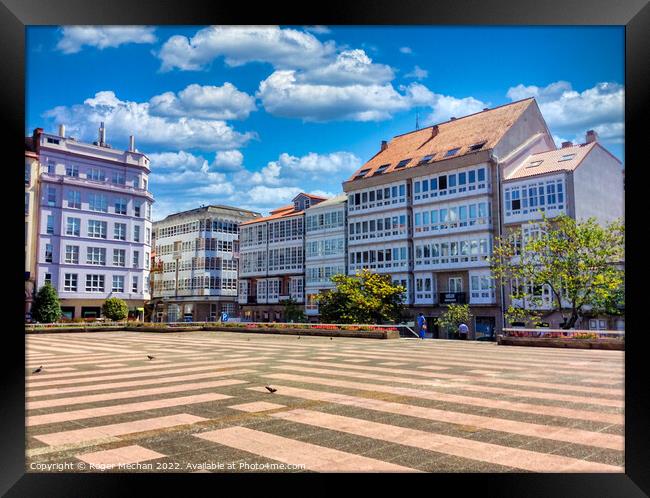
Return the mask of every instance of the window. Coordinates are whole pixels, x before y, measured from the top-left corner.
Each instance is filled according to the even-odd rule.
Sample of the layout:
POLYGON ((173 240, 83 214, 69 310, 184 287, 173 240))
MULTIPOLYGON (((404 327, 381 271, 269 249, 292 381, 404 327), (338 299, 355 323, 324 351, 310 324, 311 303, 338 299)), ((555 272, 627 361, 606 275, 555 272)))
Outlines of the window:
POLYGON ((47 215, 47 222, 46 233, 49 234, 54 234, 54 219, 53 215, 47 215))
POLYGON ((56 139, 48 137, 47 139, 47 143, 53 144, 57 144, 57 146, 60 142, 59 139, 56 139))
POLYGON ((56 204, 56 190, 53 186, 48 186, 47 189, 47 205, 50 206, 55 206, 56 204))
POLYGON ((133 293, 137 293, 138 291, 138 276, 133 276, 132 279, 132 291, 133 293))
POLYGON ((478 181, 481 182, 485 181, 485 169, 483 168, 481 168, 477 170, 478 172, 478 181))
POLYGON ((69 191, 68 192, 68 207, 70 208, 81 209, 81 195, 80 191, 71 190, 69 191))
POLYGON ((89 209, 95 211, 108 212, 108 204, 106 196, 101 194, 89 194, 89 209))
POLYGON ((145 179, 143 179, 143 190, 145 190, 146 192, 147 188, 147 180, 145 179))
POLYGON ((79 218, 68 217, 66 221, 66 235, 78 236, 80 235, 80 231, 81 219, 79 218))
POLYGON ((150 256, 148 252, 145 252, 145 259, 144 257, 145 263, 145 269, 147 269, 148 271, 150 264, 150 256))
POLYGON ((373 176, 375 176, 383 174, 385 171, 390 165, 391 164, 386 164, 379 166, 379 167, 373 174, 373 176))
POLYGON ((145 203, 147 214, 147 219, 151 219, 151 204, 149 203, 145 203))
POLYGON ((532 162, 527 165, 527 168, 531 168, 536 167, 543 163, 543 160, 537 160, 532 162))
POLYGON ((423 157, 418 163, 418 165, 421 165, 426 164, 432 160, 435 155, 436 154, 431 154, 423 157))
POLYGON ((121 214, 126 215, 127 213, 127 200, 123 198, 117 198, 115 201, 115 213, 117 214, 121 214))
POLYGON ((30 194, 27 192, 25 192, 25 215, 28 215, 29 213, 29 204, 30 194))
POLYGON ((65 169, 66 171, 66 176, 74 177, 78 177, 79 175, 79 169, 77 165, 71 164, 67 164, 65 169))
POLYGON ((138 252, 137 250, 133 252, 133 257, 132 264, 133 268, 138 268, 139 266, 139 250, 138 252))
POLYGON ((120 172, 113 172, 112 177, 112 183, 114 184, 125 185, 125 177, 124 173, 120 172))
POLYGON ((105 266, 106 264, 106 248, 91 247, 87 247, 87 257, 86 264, 94 265, 98 265, 105 266))
MULTIPOLYGON (((447 176, 441 176, 437 178, 438 182, 438 186, 439 190, 446 190, 447 188, 447 176)), ((432 188, 433 190, 433 185, 432 188)))
POLYGON ((460 147, 456 148, 454 148, 449 150, 446 152, 444 157, 449 157, 454 155, 457 154, 460 149, 460 147))
POLYGON ((98 168, 91 168, 87 173, 87 179, 89 179, 95 181, 101 181, 101 182, 105 181, 105 176, 104 171, 98 168))
POLYGON ((119 240, 126 240, 126 228, 128 226, 124 223, 115 223, 114 228, 114 239, 119 240))
POLYGON ((52 244, 46 244, 45 249, 45 262, 53 263, 53 248, 52 244))
POLYGON ((115 292, 124 292, 124 283, 125 277, 120 275, 113 275, 112 282, 112 291, 115 292))
POLYGON ((107 222, 103 221, 89 220, 88 223, 88 237, 96 238, 100 238, 107 239, 107 222))
POLYGON ((25 185, 29 185, 31 182, 31 165, 27 164, 25 166, 25 185))
POLYGON ((105 279, 104 275, 91 274, 87 274, 86 277, 86 289, 85 287, 86 292, 104 292, 105 284, 105 279))
POLYGON ((135 202, 134 205, 134 216, 139 217, 141 216, 141 203, 139 202, 135 202))
POLYGON ((66 244, 65 263, 72 264, 79 264, 79 246, 67 245, 66 244))
POLYGON ((469 151, 475 151, 479 150, 485 145, 486 141, 482 141, 474 144, 469 147, 469 151))
POLYGON ((362 169, 362 170, 358 172, 358 174, 353 178, 355 179, 359 179, 365 177, 365 175, 371 170, 369 169, 362 169))
POLYGON ((113 252, 113 265, 116 266, 125 267, 126 265, 126 250, 124 249, 114 249, 113 252))
POLYGON ((140 226, 136 225, 135 227, 134 225, 134 234, 133 238, 134 242, 140 242, 140 226))
POLYGON ((52 280, 51 273, 45 273, 44 278, 44 285, 46 284, 50 284, 51 286, 52 280))
POLYGON ((574 153, 572 154, 566 154, 562 156, 561 157, 558 161, 559 162, 567 161, 572 159, 577 155, 574 153))
POLYGON ((64 276, 64 291, 72 292, 76 292, 78 287, 78 274, 65 273, 64 276))
POLYGON ((448 289, 449 292, 462 292, 462 278, 460 277, 450 277, 448 281, 449 284, 448 289))
POLYGON ((409 158, 401 161, 396 165, 395 170, 403 168, 411 161, 411 158, 409 158))

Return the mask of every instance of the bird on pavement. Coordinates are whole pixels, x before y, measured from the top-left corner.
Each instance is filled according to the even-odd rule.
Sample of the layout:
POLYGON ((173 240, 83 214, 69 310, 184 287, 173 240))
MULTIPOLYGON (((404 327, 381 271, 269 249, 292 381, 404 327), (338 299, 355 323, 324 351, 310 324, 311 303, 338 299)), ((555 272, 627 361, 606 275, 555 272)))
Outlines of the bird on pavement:
POLYGON ((265 387, 270 393, 274 393, 278 390, 269 386, 265 386, 265 387))
POLYGON ((35 374, 41 372, 43 367, 41 366, 40 366, 31 373, 35 374))
POLYGON ((149 355, 147 355, 147 358, 150 360, 152 360, 156 357, 149 355))
POLYGON ((332 336, 331 338, 330 336, 330 340, 333 340, 332 336))
POLYGON ((298 336, 298 339, 301 339, 301 336, 298 336))

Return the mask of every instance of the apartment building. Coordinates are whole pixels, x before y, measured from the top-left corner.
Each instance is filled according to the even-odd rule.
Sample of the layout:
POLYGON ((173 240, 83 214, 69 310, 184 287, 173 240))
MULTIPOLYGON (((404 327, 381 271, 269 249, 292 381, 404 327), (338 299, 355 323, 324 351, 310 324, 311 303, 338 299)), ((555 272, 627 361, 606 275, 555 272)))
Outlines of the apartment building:
POLYGON ((282 321, 284 307, 280 302, 291 299, 302 305, 305 299, 304 285, 305 271, 305 210, 325 200, 325 198, 301 192, 292 200, 292 204, 272 210, 269 216, 245 222, 240 225, 240 268, 239 273, 238 302, 241 307, 242 319, 249 321, 282 321))
POLYGON ((56 289, 60 297, 63 314, 67 318, 100 316, 102 303, 109 297, 118 297, 125 300, 134 315, 141 315, 144 303, 150 299, 149 286, 149 271, 152 233, 151 210, 154 199, 148 188, 150 161, 146 155, 136 150, 133 136, 128 150, 113 149, 106 141, 106 131, 102 123, 97 141, 92 144, 84 143, 65 135, 65 127, 60 125, 58 135, 35 130, 34 139, 38 146, 40 160, 39 185, 37 204, 38 232, 36 252, 36 288, 49 281, 56 289))
MULTIPOLYGON (((504 179, 501 186, 503 199, 502 216, 506 233, 518 240, 520 247, 527 239, 537 237, 540 227, 534 222, 542 220, 543 213, 550 218, 560 215, 566 215, 580 221, 593 217, 602 225, 624 218, 624 176, 621 162, 602 146, 595 131, 590 130, 586 133, 585 142, 580 144, 565 142, 560 149, 530 154, 504 170, 504 179)), ((577 325, 578 328, 593 329, 624 329, 624 317, 601 316, 593 315, 577 325)), ((533 296, 533 302, 522 303, 520 299, 513 303, 518 306, 534 306, 543 312, 551 309, 552 296, 550 289, 545 286, 536 289, 529 286, 528 294, 533 296)), ((550 311, 542 314, 542 320, 557 329, 563 320, 559 313, 550 311)), ((510 285, 528 285, 523 282, 514 282, 510 285)), ((511 302, 506 298, 506 308, 511 302)))
POLYGON ((26 318, 31 317, 31 309, 33 302, 35 289, 36 265, 36 252, 38 232, 38 212, 39 184, 38 180, 39 170, 39 159, 38 150, 40 143, 40 137, 41 129, 35 129, 33 137, 25 137, 25 308, 26 318))
POLYGON ((348 197, 348 271, 351 275, 364 268, 389 275, 406 288, 405 302, 413 316, 424 312, 432 337, 444 337, 438 329, 434 319, 451 303, 468 303, 475 320, 470 325, 470 338, 491 333, 502 326, 501 296, 494 284, 487 259, 491 254, 494 238, 502 233, 500 189, 504 169, 514 162, 535 153, 556 149, 552 137, 535 100, 530 98, 463 117, 394 137, 390 142, 382 142, 379 152, 356 171, 342 186, 348 197))
POLYGON ((239 224, 262 217, 259 213, 228 206, 210 205, 170 215, 153 224, 155 261, 152 299, 153 311, 152 320, 159 322, 173 322, 182 320, 203 321, 216 321, 223 311, 234 317, 238 315, 237 294, 239 259, 239 224))
POLYGON ((318 304, 316 297, 321 293, 333 288, 331 277, 337 274, 347 274, 347 261, 346 210, 347 197, 344 193, 333 198, 321 202, 305 210, 305 312, 311 321, 318 322, 318 304))

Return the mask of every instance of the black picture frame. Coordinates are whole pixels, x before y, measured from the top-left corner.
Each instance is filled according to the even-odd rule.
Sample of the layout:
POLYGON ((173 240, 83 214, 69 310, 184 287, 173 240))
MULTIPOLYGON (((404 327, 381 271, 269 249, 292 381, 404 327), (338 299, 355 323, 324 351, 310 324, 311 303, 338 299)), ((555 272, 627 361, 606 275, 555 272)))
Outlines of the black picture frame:
MULTIPOLYGON (((646 0, 630 0, 620 3, 609 0, 494 0, 479 2, 472 0, 443 0, 427 3, 420 0, 359 0, 352 2, 334 1, 312 4, 313 10, 308 14, 294 3, 266 2, 257 4, 225 1, 119 0, 92 2, 85 0, 0 0, 0 97, 7 131, 1 135, 6 154, 5 171, 11 171, 7 183, 19 182, 24 151, 25 107, 25 32, 28 25, 109 24, 158 25, 257 24, 308 25, 318 24, 485 25, 624 25, 626 40, 625 100, 626 224, 626 262, 629 269, 626 290, 626 320, 630 332, 626 339, 625 474, 434 474, 408 477, 413 492, 466 494, 471 485, 477 493, 501 496, 650 496, 650 413, 644 343, 643 310, 643 244, 647 225, 634 201, 644 198, 642 176, 649 167, 643 153, 647 142, 648 91, 650 84, 650 6, 646 0)), ((222 491, 225 483, 236 483, 238 492, 246 492, 249 483, 264 481, 278 483, 279 475, 243 476, 132 474, 25 474, 24 378, 23 291, 22 271, 12 269, 11 261, 20 261, 25 256, 19 242, 24 228, 17 223, 21 200, 5 204, 10 227, 15 222, 15 230, 6 229, 12 242, 6 258, 4 314, 2 334, 3 399, 0 408, 1 442, 0 492, 9 496, 95 496, 132 495, 138 491, 153 494, 152 487, 163 486, 166 492, 199 492, 198 488, 187 488, 187 479, 195 486, 206 484, 208 493, 222 491)), ((383 484, 387 478, 404 476, 360 475, 361 485, 383 484)), ((308 491, 314 476, 303 475, 304 482, 291 483, 292 488, 308 491)), ((320 475, 321 490, 341 488, 320 475)), ((12 187, 2 194, 17 195, 17 188, 12 187)))

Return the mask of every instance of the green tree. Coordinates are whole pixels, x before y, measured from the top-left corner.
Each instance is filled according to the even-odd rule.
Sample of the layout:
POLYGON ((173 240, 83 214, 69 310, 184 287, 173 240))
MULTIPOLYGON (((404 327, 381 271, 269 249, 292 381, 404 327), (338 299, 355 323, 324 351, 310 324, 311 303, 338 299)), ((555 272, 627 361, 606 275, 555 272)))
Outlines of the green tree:
POLYGON ((128 307, 125 301, 118 298, 113 297, 106 299, 102 307, 102 312, 104 316, 111 320, 116 321, 123 320, 127 318, 128 314, 128 307))
POLYGON ((617 220, 605 226, 599 225, 594 218, 579 222, 565 215, 551 219, 544 217, 541 222, 529 224, 528 236, 522 241, 516 231, 497 239, 490 262, 495 278, 510 289, 510 298, 513 303, 506 315, 509 321, 521 320, 536 323, 541 315, 541 309, 546 312, 560 312, 564 320, 561 328, 570 329, 587 313, 595 311, 620 309, 623 303, 624 275, 622 264, 624 253, 624 225, 617 220))
POLYGON ((322 322, 328 323, 371 323, 398 322, 402 316, 404 308, 403 304, 405 288, 400 285, 394 285, 389 275, 381 275, 365 269, 353 276, 349 276, 341 274, 335 275, 330 279, 336 284, 336 288, 318 296, 319 310, 322 322))
POLYGON ((58 321, 62 315, 59 298, 57 293, 53 286, 49 283, 47 283, 41 287, 36 295, 32 308, 32 316, 37 322, 44 323, 52 323, 58 321))
POLYGON ((284 318, 286 322, 305 322, 306 318, 305 314, 301 306, 298 305, 295 299, 291 298, 280 302, 284 307, 284 318))
POLYGON ((437 319, 437 323, 440 328, 451 332, 456 333, 460 324, 462 323, 469 324, 472 318, 468 304, 450 304, 447 309, 437 319))

